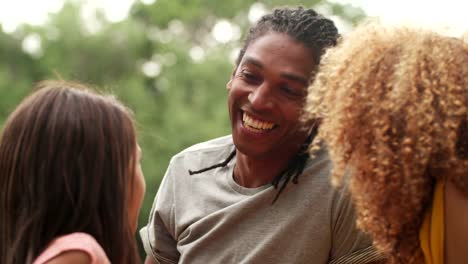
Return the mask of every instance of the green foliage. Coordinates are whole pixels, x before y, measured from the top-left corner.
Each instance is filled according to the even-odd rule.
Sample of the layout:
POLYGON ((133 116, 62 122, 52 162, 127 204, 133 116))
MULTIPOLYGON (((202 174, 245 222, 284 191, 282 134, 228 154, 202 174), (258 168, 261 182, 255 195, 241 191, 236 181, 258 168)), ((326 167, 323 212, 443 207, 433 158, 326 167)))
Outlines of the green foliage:
MULTIPOLYGON (((218 19, 226 19, 245 31, 250 24, 248 18, 249 8, 257 1, 251 0, 221 1, 213 0, 159 0, 150 6, 136 1, 128 18, 120 23, 109 23, 102 14, 96 14, 95 24, 99 26, 96 31, 90 30, 86 22, 80 18, 80 4, 75 1, 66 3, 60 12, 51 16, 49 23, 40 27, 23 26, 11 34, 0 33, 0 124, 4 123, 7 116, 28 93, 35 82, 45 79, 63 79, 83 82, 115 94, 134 111, 139 133, 139 143, 143 151, 142 164, 147 183, 147 191, 140 217, 140 226, 146 223, 153 199, 171 156, 192 144, 231 133, 226 101, 226 84, 234 67, 230 55, 239 45, 237 40, 222 44, 214 42, 210 32, 218 19), (41 41, 41 52, 30 55, 22 50, 22 42, 32 34, 37 34, 41 41), (198 61, 191 58, 190 51, 195 45, 204 51, 204 56, 198 61), (142 66, 151 61, 157 68, 148 76, 143 73, 142 66)), ((354 23, 363 17, 362 11, 348 6, 344 7, 318 0, 302 1, 269 0, 261 2, 267 10, 275 6, 294 5, 314 6, 318 4, 329 6, 335 15, 341 16, 345 20, 354 23)))

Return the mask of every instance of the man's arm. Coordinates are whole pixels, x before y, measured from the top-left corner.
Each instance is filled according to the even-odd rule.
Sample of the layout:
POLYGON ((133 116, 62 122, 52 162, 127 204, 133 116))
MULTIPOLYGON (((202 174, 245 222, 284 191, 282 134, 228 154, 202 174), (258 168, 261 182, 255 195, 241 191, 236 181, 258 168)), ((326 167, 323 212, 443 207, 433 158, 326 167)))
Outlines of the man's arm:
POLYGON ((382 255, 378 253, 372 245, 372 238, 356 227, 356 213, 345 182, 343 182, 343 186, 336 189, 337 193, 332 210, 332 228, 333 232, 332 243, 332 248, 330 264, 340 264, 344 263, 348 264, 357 263, 384 263, 382 255))
POLYGON ((149 224, 140 231, 140 235, 147 255, 147 259, 153 259, 154 263, 161 264, 174 264, 178 262, 180 255, 177 249, 177 242, 172 236, 166 228, 166 226, 160 216, 158 211, 156 211, 151 213, 150 220, 149 224))
POLYGON ((171 174, 171 163, 162 181, 156 196, 151 210, 148 224, 140 230, 140 235, 147 257, 145 262, 163 264, 173 264, 178 262, 180 255, 177 249, 177 242, 175 238, 174 207, 174 190, 173 177, 176 176, 171 174))

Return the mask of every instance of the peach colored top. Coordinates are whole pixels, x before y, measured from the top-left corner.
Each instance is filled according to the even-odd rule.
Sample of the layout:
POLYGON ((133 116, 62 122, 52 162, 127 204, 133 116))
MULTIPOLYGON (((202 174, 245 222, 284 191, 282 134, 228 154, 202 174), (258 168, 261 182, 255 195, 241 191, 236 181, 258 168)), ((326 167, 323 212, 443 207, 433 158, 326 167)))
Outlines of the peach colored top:
POLYGON ((91 264, 111 264, 107 257, 104 251, 97 241, 90 235, 85 233, 80 233, 76 232, 78 233, 73 233, 59 237, 53 240, 49 245, 39 256, 32 264, 42 264, 47 262, 65 252, 70 251, 81 251, 89 255, 91 259, 91 264))

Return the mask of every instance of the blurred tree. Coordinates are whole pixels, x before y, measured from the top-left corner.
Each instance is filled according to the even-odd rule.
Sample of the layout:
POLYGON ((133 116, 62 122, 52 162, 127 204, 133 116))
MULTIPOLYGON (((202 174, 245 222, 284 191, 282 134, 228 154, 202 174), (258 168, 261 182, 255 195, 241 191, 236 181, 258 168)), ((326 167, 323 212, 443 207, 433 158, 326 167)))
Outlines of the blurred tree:
POLYGON ((222 2, 215 0, 158 0, 148 6, 139 1, 135 2, 127 19, 117 23, 110 23, 98 10, 92 18, 82 19, 81 6, 78 1, 67 1, 60 12, 51 16, 50 21, 46 25, 33 27, 24 25, 11 34, 0 33, 0 125, 24 96, 29 93, 33 83, 44 79, 59 78, 78 81, 94 85, 108 92, 114 93, 134 111, 138 127, 140 144, 143 150, 143 169, 147 182, 147 191, 140 217, 140 226, 146 223, 153 199, 171 156, 194 143, 231 133, 227 108, 225 87, 233 68, 233 60, 239 47, 242 34, 258 16, 276 6, 293 5, 303 5, 316 8, 320 12, 346 23, 352 25, 365 16, 360 9, 319 0, 306 1, 286 0, 269 0, 260 2, 249 0, 222 2))

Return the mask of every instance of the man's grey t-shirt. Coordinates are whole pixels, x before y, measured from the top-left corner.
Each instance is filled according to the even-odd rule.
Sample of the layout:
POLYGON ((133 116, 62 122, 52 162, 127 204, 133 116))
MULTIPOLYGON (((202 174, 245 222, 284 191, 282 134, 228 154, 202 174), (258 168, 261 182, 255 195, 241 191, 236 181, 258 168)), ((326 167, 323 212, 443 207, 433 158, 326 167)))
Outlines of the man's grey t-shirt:
POLYGON ((278 191, 270 184, 257 188, 246 188, 239 185, 233 180, 233 169, 235 165, 235 157, 226 167, 216 168, 199 174, 189 175, 188 170, 197 170, 217 164, 226 159, 234 149, 231 136, 226 136, 190 147, 173 157, 155 199, 148 224, 140 233, 147 254, 161 263, 255 263, 263 264, 274 263, 364 263, 377 258, 369 238, 356 229, 354 210, 348 195, 341 189, 332 188, 329 179, 331 164, 326 150, 321 150, 314 159, 308 161, 303 174, 299 176, 297 184, 289 183, 276 202, 271 203, 278 191))

